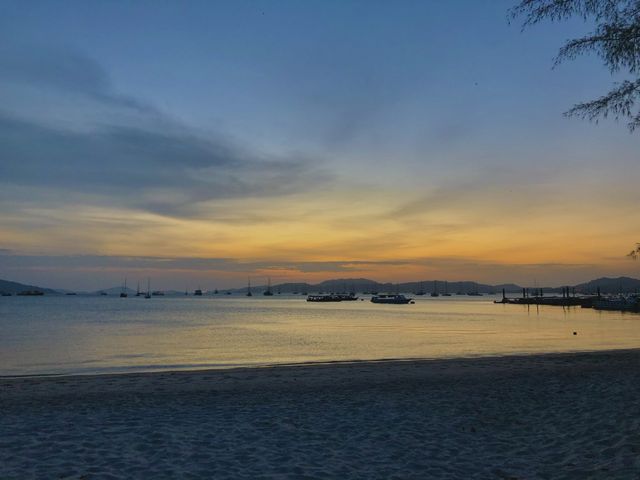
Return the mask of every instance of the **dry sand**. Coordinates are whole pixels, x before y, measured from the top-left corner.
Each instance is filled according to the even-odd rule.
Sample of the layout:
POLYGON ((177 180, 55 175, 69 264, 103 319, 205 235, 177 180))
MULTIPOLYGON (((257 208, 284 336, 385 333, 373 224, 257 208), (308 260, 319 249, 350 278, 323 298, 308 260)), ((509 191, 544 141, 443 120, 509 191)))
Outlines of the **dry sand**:
POLYGON ((223 478, 388 478, 531 479, 640 478, 640 350, 627 351, 448 360, 393 361, 271 367, 252 369, 115 375, 0 379, 0 479, 223 478))

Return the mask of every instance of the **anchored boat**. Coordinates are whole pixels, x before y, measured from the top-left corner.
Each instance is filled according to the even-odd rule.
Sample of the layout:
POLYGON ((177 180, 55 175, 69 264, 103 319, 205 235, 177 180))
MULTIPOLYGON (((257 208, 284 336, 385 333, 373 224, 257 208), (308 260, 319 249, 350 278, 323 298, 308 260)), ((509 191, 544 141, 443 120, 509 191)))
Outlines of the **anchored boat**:
POLYGON ((376 295, 371 298, 371 302, 375 303, 386 304, 403 304, 414 303, 412 298, 408 298, 401 294, 396 294, 390 295, 382 294, 380 295, 376 295))

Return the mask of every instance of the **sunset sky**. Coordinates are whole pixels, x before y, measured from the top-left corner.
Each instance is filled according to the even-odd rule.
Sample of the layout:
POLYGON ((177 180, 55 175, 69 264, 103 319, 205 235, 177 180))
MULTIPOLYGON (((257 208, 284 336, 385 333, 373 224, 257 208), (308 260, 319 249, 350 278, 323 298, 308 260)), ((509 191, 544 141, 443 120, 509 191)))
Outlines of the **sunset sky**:
POLYGON ((193 1, 69 2, 3 1, 0 16, 0 278, 53 287, 90 290, 150 277, 156 288, 225 288, 245 285, 247 276, 279 283, 365 276, 382 282, 432 279, 555 285, 585 281, 600 276, 640 275, 640 264, 624 256, 639 241, 638 222, 640 134, 608 118, 596 124, 561 116, 572 104, 605 94, 615 80, 594 56, 553 67, 553 58, 564 41, 590 29, 580 22, 545 24, 521 32, 520 23, 508 23, 508 10, 516 1, 193 1))

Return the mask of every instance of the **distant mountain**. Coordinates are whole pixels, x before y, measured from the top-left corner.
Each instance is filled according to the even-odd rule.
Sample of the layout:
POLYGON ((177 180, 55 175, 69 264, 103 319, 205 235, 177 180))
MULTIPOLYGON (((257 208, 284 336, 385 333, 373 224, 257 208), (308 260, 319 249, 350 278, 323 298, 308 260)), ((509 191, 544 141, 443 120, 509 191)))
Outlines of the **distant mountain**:
POLYGON ((32 285, 23 284, 15 282, 3 280, 0 280, 0 293, 7 293, 16 294, 25 291, 40 291, 46 294, 60 294, 55 290, 32 285))
POLYGON ((497 292, 501 293, 503 289, 507 292, 509 293, 520 292, 522 291, 522 287, 518 285, 514 284, 498 284, 500 285, 495 285, 494 288, 497 292))
MULTIPOLYGON (((508 293, 521 293, 523 287, 512 283, 493 285, 479 283, 471 281, 461 281, 427 280, 414 282, 392 283, 381 283, 365 278, 347 278, 327 280, 314 285, 305 282, 276 284, 271 287, 272 291, 276 294, 331 292, 366 292, 393 293, 398 292, 411 294, 423 290, 427 293, 432 293, 435 289, 442 294, 447 290, 450 294, 484 293, 482 294, 501 293, 503 288, 508 293)), ((602 294, 607 294, 640 292, 640 280, 628 277, 621 277, 613 278, 603 277, 570 287, 575 289, 577 293, 595 293, 599 288, 602 294)), ((49 294, 63 294, 70 291, 64 290, 56 290, 4 280, 0 280, 0 293, 8 293, 15 294, 28 290, 37 290, 49 294)), ((79 292, 80 294, 99 295, 103 292, 109 295, 119 295, 122 291, 122 286, 117 286, 92 292, 79 292)), ((231 292, 235 294, 246 294, 246 287, 232 289, 219 289, 220 294, 231 292)), ((267 285, 252 285, 251 289, 254 295, 259 295, 267 289, 267 285)), ((561 287, 546 287, 542 290, 547 294, 561 294, 561 287)), ((169 296, 184 296, 184 291, 168 290, 163 293, 169 296)), ((136 289, 126 288, 128 295, 135 295, 136 289)), ((213 295, 211 290, 204 294, 213 295)), ((193 291, 189 291, 189 295, 193 295, 193 291)))
POLYGON ((601 293, 606 294, 631 293, 640 292, 640 280, 628 277, 619 277, 615 278, 604 277, 577 285, 576 286, 576 291, 582 293, 596 293, 599 287, 601 293))

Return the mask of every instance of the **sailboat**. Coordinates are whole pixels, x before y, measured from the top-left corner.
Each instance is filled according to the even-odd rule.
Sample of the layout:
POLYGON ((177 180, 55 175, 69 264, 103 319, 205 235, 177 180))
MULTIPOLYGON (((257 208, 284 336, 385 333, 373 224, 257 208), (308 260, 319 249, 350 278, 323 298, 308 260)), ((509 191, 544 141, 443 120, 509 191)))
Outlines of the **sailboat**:
POLYGON ((145 295, 146 300, 147 299, 151 298, 150 283, 150 278, 148 278, 148 286, 147 291, 145 295))
POLYGON ((142 295, 140 289, 140 283, 138 280, 137 288, 136 297, 138 297, 142 295))
POLYGON ((425 295, 424 285, 421 281, 419 290, 416 293, 415 291, 415 295, 420 296, 425 295))
POLYGON ((252 295, 250 281, 250 277, 248 277, 248 284, 246 296, 249 297, 253 296, 252 295))
POLYGON ((126 287, 127 281, 126 277, 125 277, 123 289, 120 294, 121 299, 122 298, 126 298, 128 296, 127 289, 127 285, 126 287))
POLYGON ((445 285, 444 294, 443 292, 442 296, 451 296, 451 295, 448 291, 448 283, 449 282, 445 281, 445 285))
POLYGON ((434 290, 431 294, 431 297, 438 297, 439 295, 438 291, 437 290, 437 281, 434 281, 434 290))
POLYGON ((268 283, 267 290, 263 292, 263 295, 268 296, 273 296, 273 293, 271 289, 270 277, 268 277, 268 283))

